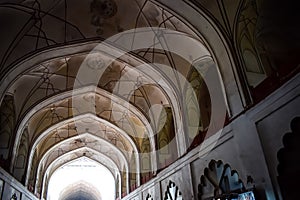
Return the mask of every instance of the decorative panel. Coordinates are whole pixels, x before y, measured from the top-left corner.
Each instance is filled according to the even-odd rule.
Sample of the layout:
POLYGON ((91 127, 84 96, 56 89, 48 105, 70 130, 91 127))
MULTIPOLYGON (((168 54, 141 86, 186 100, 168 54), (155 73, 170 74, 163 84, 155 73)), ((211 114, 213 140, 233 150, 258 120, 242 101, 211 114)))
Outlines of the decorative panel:
POLYGON ((209 163, 209 167, 204 169, 204 175, 202 175, 200 179, 200 183, 198 186, 198 199, 201 200, 226 196, 228 194, 229 196, 231 192, 244 190, 244 186, 243 182, 239 179, 238 173, 234 170, 231 170, 231 167, 227 164, 224 165, 222 161, 220 160, 217 161, 213 160, 209 163))
POLYGON ((182 194, 178 187, 174 182, 170 181, 169 182, 169 183, 167 187, 167 189, 164 195, 164 200, 182 200, 183 198, 182 199, 182 194))

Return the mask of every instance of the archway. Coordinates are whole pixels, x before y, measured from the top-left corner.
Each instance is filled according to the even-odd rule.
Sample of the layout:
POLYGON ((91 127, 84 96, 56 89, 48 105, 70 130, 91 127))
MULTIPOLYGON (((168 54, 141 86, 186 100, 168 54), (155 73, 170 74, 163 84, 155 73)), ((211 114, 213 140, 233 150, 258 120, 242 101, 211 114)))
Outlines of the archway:
POLYGON ((100 199, 114 200, 116 195, 115 187, 117 183, 114 178, 110 171, 105 167, 98 163, 90 159, 84 157, 70 162, 56 170, 52 177, 50 178, 47 199, 57 199, 62 200, 81 199, 102 200, 100 199))

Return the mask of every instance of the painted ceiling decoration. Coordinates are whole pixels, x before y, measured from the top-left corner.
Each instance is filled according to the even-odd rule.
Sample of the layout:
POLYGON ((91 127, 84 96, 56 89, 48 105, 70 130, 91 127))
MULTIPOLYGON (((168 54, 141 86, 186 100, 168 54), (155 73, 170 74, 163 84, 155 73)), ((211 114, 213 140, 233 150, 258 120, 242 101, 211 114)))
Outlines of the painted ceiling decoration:
MULTIPOLYGON (((24 53, 29 53, 50 46, 75 41, 98 37, 107 38, 123 30, 128 30, 140 27, 163 27, 195 35, 189 28, 176 17, 163 7, 158 6, 155 2, 147 0, 133 0, 130 7, 127 2, 120 0, 115 1, 111 0, 75 1, 66 0, 66 1, 57 0, 53 1, 40 0, 20 1, 16 0, 3 3, 0 6, 1 13, 10 12, 10 20, 19 18, 21 23, 26 23, 26 26, 20 28, 23 36, 14 38, 14 35, 4 35, 8 38, 6 46, 11 46, 11 48, 7 48, 4 58, 1 62, 1 66, 11 64, 17 58, 24 56, 17 51, 22 47, 30 47, 27 49, 22 49, 24 53)), ((7 30, 7 33, 15 32, 12 30, 7 30)), ((139 52, 142 54, 146 54, 146 52, 139 52)))
MULTIPOLYGON (((194 28, 183 19, 174 14, 172 10, 162 6, 157 1, 141 0, 133 0, 131 6, 124 0, 93 0, 87 1, 75 0, 56 0, 52 1, 40 0, 31 0, 21 1, 16 0, 8 2, 0 1, 0 14, 9 12, 8 23, 15 23, 19 33, 15 35, 6 34, 16 32, 13 28, 0 36, 8 39, 3 45, 6 51, 0 53, 3 58, 0 62, 0 78, 7 80, 0 89, 5 91, 1 106, 1 122, 0 138, 1 162, 10 163, 6 168, 37 197, 46 198, 50 179, 57 170, 79 159, 89 159, 106 167, 113 176, 117 186, 116 197, 124 196, 154 176, 185 153, 196 136, 200 134, 205 138, 208 127, 217 127, 224 124, 224 119, 210 119, 216 111, 212 109, 214 103, 208 91, 216 90, 221 91, 222 96, 217 96, 225 101, 223 87, 212 88, 205 84, 205 74, 214 73, 221 84, 221 77, 217 64, 206 41, 194 32, 194 28), (175 31, 197 42, 199 49, 192 47, 186 52, 191 55, 188 59, 164 48, 165 44, 163 40, 153 40, 149 48, 135 49, 126 53, 115 43, 105 44, 108 49, 93 49, 102 41, 121 32, 142 27, 159 27, 175 31), (93 77, 83 83, 78 77, 82 65, 92 70, 99 71, 105 68, 100 79, 93 83, 93 77), (34 55, 41 55, 42 59, 32 63, 20 62, 34 55), (70 53, 64 46, 71 44, 78 44, 78 53, 70 53), (45 56, 51 48, 65 53, 52 53, 51 59, 45 56), (111 52, 119 47, 121 57, 116 58, 111 52), (189 105, 198 105, 192 110, 188 110, 191 115, 185 115, 189 105), (166 66, 169 74, 162 70, 162 66, 166 66), (181 85, 181 79, 188 81, 181 85), (184 95, 179 93, 185 91, 184 95)), ((80 182, 65 189, 61 195, 64 200, 71 199, 76 195, 91 199, 101 199, 101 192, 84 182, 80 182), (69 192, 72 187, 79 188, 76 193, 69 192), (92 192, 97 196, 89 196, 92 192)), ((182 199, 181 193, 175 183, 170 182, 164 199, 182 199)), ((209 135, 219 131, 215 128, 209 135)), ((146 199, 153 199, 150 195, 146 199)))
MULTIPOLYGON (((197 150, 203 157, 214 148, 225 124, 237 120, 240 115, 284 84, 299 71, 299 36, 296 24, 297 8, 286 4, 293 12, 277 12, 272 0, 239 0, 235 1, 213 0, 79 0, 0 0, 1 47, 0 56, 0 166, 37 197, 43 199, 48 198, 50 184, 58 171, 78 161, 88 161, 104 167, 114 182, 114 199, 120 199, 151 179, 156 177, 174 162, 197 150)), ((226 196, 230 191, 245 189, 235 169, 219 161, 212 160, 201 177, 198 192, 198 199, 226 196)), ((83 180, 69 185, 60 194, 62 200, 78 198, 87 199, 105 199, 104 192, 83 180)), ((294 148, 292 140, 299 131, 299 127, 294 127, 294 120, 292 131, 283 138, 284 148, 278 152, 278 179, 284 179, 295 168, 286 168, 286 162, 293 162, 282 158, 294 148)), ((170 181, 161 195, 165 199, 182 199, 185 191, 181 184, 170 181)), ((24 197, 16 189, 15 198, 24 197)), ((149 193, 147 199, 153 199, 149 193)))

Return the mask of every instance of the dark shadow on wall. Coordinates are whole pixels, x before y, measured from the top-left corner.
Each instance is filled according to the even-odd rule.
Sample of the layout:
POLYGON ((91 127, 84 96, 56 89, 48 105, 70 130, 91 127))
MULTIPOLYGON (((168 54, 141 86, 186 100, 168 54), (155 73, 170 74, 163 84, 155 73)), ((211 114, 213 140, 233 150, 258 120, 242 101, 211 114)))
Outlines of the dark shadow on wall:
POLYGON ((300 117, 296 117, 292 120, 290 125, 292 132, 286 133, 283 137, 283 143, 284 147, 279 150, 277 154, 279 164, 277 168, 278 172, 278 180, 280 187, 283 199, 287 200, 294 199, 299 199, 299 191, 298 191, 300 176, 300 147, 299 143, 300 139, 300 117))

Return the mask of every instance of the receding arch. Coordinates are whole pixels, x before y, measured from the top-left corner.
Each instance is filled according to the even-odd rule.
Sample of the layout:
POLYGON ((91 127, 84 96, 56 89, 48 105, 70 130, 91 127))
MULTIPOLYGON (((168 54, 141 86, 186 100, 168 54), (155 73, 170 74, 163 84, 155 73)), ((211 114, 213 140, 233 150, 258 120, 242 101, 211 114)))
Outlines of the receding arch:
POLYGON ((62 191, 61 194, 60 200, 72 200, 78 198, 76 199, 89 200, 102 200, 101 195, 101 194, 97 189, 93 187, 89 184, 81 181, 82 182, 75 183, 69 186, 62 191), (89 189, 89 191, 85 191, 85 187, 89 189))
MULTIPOLYGON (((23 129, 26 125, 27 124, 29 119, 35 114, 37 109, 41 109, 45 107, 50 105, 55 102, 64 98, 71 97, 72 95, 72 91, 68 91, 70 92, 64 92, 61 98, 59 95, 49 99, 49 100, 42 102, 41 105, 39 104, 29 112, 28 113, 24 118, 20 124, 17 134, 15 142, 14 153, 15 151, 14 155, 16 155, 18 140, 23 129)), ((110 96, 111 95, 107 92, 96 87, 92 86, 88 86, 81 89, 77 90, 76 91, 78 95, 83 94, 96 90, 100 93, 102 93, 106 96, 110 96)), ((145 125, 149 134, 149 135, 153 135, 151 130, 150 125, 147 120, 137 109, 132 106, 131 105, 132 112, 136 114, 141 120, 145 125)), ((106 121, 102 119, 96 118, 99 122, 99 120, 107 125, 117 130, 125 137, 129 139, 129 136, 121 129, 115 125, 106 121)), ((44 135, 55 128, 56 128, 62 125, 64 123, 59 122, 59 123, 46 130, 43 134, 38 137, 34 144, 38 144, 36 143, 39 142, 43 135, 44 135)), ((120 99, 116 97, 110 97, 116 102, 118 102, 118 104, 122 105, 125 103, 120 99)), ((154 156, 152 159, 153 169, 156 169, 155 165, 156 161, 154 156)), ((154 141, 151 141, 152 149, 155 149, 155 146, 154 141)), ((67 120, 76 120, 77 116, 74 117, 67 120)), ((13 164, 15 157, 14 159, 13 157, 12 162, 13 164)), ((91 115, 91 117, 95 118, 96 117, 91 115)), ((79 116, 78 119, 82 119, 79 116)), ((133 146, 133 142, 131 142, 133 146)), ((35 148, 35 146, 32 147, 35 148)))
MULTIPOLYGON (((60 146, 65 144, 69 142, 75 141, 79 141, 81 139, 88 139, 86 138, 94 139, 98 140, 99 143, 103 143, 109 146, 118 154, 119 154, 122 159, 123 159, 124 163, 118 163, 118 167, 121 169, 123 166, 123 165, 127 166, 126 168, 128 168, 128 161, 127 162, 126 157, 122 151, 117 148, 113 145, 110 144, 110 143, 103 139, 93 135, 89 133, 85 133, 83 134, 78 135, 80 136, 75 136, 67 139, 58 143, 52 147, 47 151, 45 153, 39 161, 38 170, 39 171, 41 170, 41 166, 43 163, 48 157, 52 152, 60 148, 60 146)), ((95 150, 95 149, 89 146, 85 145, 81 147, 88 147, 95 150)), ((76 148, 75 149, 71 149, 68 151, 72 151, 76 149, 76 148)), ((101 152, 103 154, 105 154, 105 152, 98 151, 101 152)), ((38 181, 39 177, 39 175, 37 178, 38 181)))
MULTIPOLYGON (((122 152, 112 145, 110 145, 104 140, 98 138, 90 134, 86 133, 87 134, 83 134, 83 138, 88 137, 90 137, 94 139, 97 139, 103 143, 106 143, 106 145, 109 145, 121 158, 120 160, 123 160, 124 164, 120 163, 118 165, 117 162, 117 161, 111 158, 113 160, 113 162, 117 164, 120 170, 122 173, 125 166, 126 179, 127 177, 126 181, 129 178, 128 173, 129 173, 129 169, 128 162, 122 152)), ((52 158, 51 162, 47 164, 48 163, 44 163, 44 161, 50 153, 54 151, 54 149, 52 150, 50 150, 43 156, 38 165, 38 169, 37 171, 38 173, 36 179, 35 190, 37 189, 37 185, 41 182, 40 180, 40 176, 48 169, 48 165, 50 168, 51 163, 58 159, 59 159, 60 156, 52 158), (41 165, 45 165, 46 169, 42 170, 41 167, 41 165)), ((108 152, 101 152, 100 149, 95 149, 94 147, 84 146, 81 148, 88 148, 89 150, 96 151, 104 155, 108 152)), ((68 142, 68 141, 64 141, 56 145, 59 150, 59 146, 63 144, 68 142)), ((68 152, 72 152, 76 150, 76 148, 74 149, 69 149, 68 152)), ((70 138, 69 141, 74 141, 73 140, 74 138, 70 138)), ((105 158, 107 159, 109 157, 108 154, 105 158)), ((67 154, 65 153, 61 154, 63 155, 67 154)), ((110 155, 110 157, 114 156, 112 155, 110 155)))
POLYGON ((48 172, 44 174, 43 178, 42 195, 46 196, 45 195, 47 192, 49 181, 50 179, 57 169, 64 166, 73 161, 75 161, 83 158, 85 159, 89 159, 92 161, 98 162, 100 164, 104 167, 108 169, 113 176, 115 181, 119 183, 116 191, 117 194, 118 192, 120 197, 122 193, 122 182, 120 179, 120 170, 119 170, 117 165, 110 159, 105 159, 105 155, 102 155, 101 153, 99 154, 100 156, 98 157, 104 159, 102 160, 91 157, 88 157, 88 155, 84 155, 80 157, 77 157, 64 160, 63 162, 58 164, 49 170, 48 172))
MULTIPOLYGON (((95 160, 108 168, 112 171, 113 170, 117 173, 112 175, 117 178, 114 179, 117 180, 121 173, 122 169, 118 167, 116 163, 104 154, 87 147, 82 147, 66 153, 62 155, 56 159, 49 165, 45 171, 43 178, 42 185, 41 190, 42 188, 42 195, 44 195, 46 191, 45 192, 46 181, 46 177, 48 174, 48 179, 52 176, 54 171, 58 169, 59 167, 64 165, 71 161, 72 160, 77 159, 84 156, 90 159, 94 160, 97 158, 99 159, 95 160), (71 155, 75 156, 73 157, 75 158, 66 158, 71 155), (93 157, 93 155, 96 155, 96 158, 93 157), (76 154, 80 155, 79 158, 76 154)), ((122 185, 124 182, 126 188, 126 192, 130 191, 129 190, 129 186, 127 181, 125 182, 120 181, 119 190, 119 194, 121 194, 122 190, 121 192, 122 185)), ((127 174, 126 177, 128 177, 127 174)))
MULTIPOLYGON (((185 149, 185 147, 181 148, 184 150, 180 151, 180 155, 182 155, 182 151, 183 153, 185 149)), ((182 137, 182 136, 183 135, 179 136, 182 137)), ((178 143, 181 144, 183 143, 178 143)), ((180 144, 179 146, 181 146, 180 144)), ((172 2, 171 3, 172 5, 172 2)), ((202 18, 201 17, 201 19, 202 19, 202 18)), ((183 131, 183 133, 184 133, 184 132, 183 131)))
MULTIPOLYGON (((126 138, 128 139, 136 153, 134 153, 135 159, 136 157, 137 170, 139 170, 139 162, 140 164, 139 157, 139 152, 136 146, 136 145, 128 135, 123 131, 117 127, 111 124, 104 120, 99 118, 96 116, 92 114, 85 114, 74 117, 74 118, 78 119, 91 118, 102 123, 104 123, 110 126, 112 126, 112 128, 114 128, 126 138)), ((50 130, 43 132, 40 136, 35 142, 32 146, 32 150, 31 148, 28 164, 27 173, 27 178, 29 175, 30 167, 31 165, 34 153, 34 150, 37 146, 39 142, 41 142, 43 137, 44 137, 52 131, 61 126, 72 121, 74 119, 72 118, 61 122, 50 128, 50 130)), ((26 179, 26 186, 28 182, 28 178, 26 179)), ((82 134, 81 132, 80 135, 82 134)))

